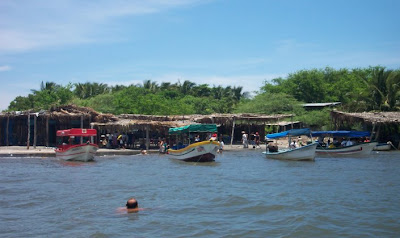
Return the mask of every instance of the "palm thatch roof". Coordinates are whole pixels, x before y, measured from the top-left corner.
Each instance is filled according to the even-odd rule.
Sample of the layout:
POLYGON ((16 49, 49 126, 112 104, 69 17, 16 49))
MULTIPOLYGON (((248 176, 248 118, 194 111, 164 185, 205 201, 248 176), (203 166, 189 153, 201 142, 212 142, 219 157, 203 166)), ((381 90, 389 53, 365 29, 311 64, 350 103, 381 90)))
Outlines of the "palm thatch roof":
POLYGON ((291 117, 293 116, 290 114, 268 115, 262 114, 223 114, 201 115, 196 114, 194 115, 175 115, 163 116, 153 115, 131 114, 124 114, 118 115, 116 121, 100 122, 92 122, 91 124, 96 127, 106 127, 115 130, 128 130, 134 128, 141 129, 145 129, 146 127, 150 127, 154 129, 167 129, 173 127, 179 127, 191 124, 202 123, 206 123, 208 124, 213 123, 221 125, 233 125, 234 120, 236 125, 245 124, 257 124, 278 121, 285 118, 291 117))
POLYGON ((334 109, 331 113, 332 118, 336 120, 352 122, 361 122, 371 124, 400 124, 400 112, 370 112, 354 113, 350 113, 339 111, 335 111, 334 109))
POLYGON ((191 115, 180 115, 158 116, 151 115, 133 114, 122 114, 118 116, 119 120, 124 119, 129 119, 133 121, 142 121, 177 122, 181 124, 202 123, 230 124, 235 120, 237 124, 241 122, 247 123, 250 121, 254 123, 259 122, 272 122, 284 119, 285 118, 289 118, 293 116, 292 114, 282 114, 270 115, 260 114, 243 113, 239 114, 221 114, 201 115, 197 114, 191 115))
POLYGON ((98 122, 104 122, 117 121, 118 118, 111 114, 103 114, 96 111, 90 108, 86 107, 82 107, 74 105, 66 105, 64 106, 53 107, 49 110, 41 110, 37 112, 33 110, 20 111, 6 112, 0 114, 0 118, 3 117, 11 117, 9 118, 31 115, 42 116, 61 121, 67 121, 73 119, 84 117, 85 118, 91 118, 91 121, 98 122))
POLYGON ((12 112, 1 113, 0 117, 17 117, 35 114, 40 117, 41 116, 57 120, 64 123, 70 120, 76 120, 80 118, 89 119, 89 120, 93 126, 120 128, 144 128, 148 126, 155 128, 164 128, 177 127, 197 123, 211 123, 228 125, 237 124, 235 125, 246 124, 262 124, 279 121, 294 116, 290 114, 282 114, 272 115, 245 113, 237 114, 188 115, 170 115, 166 116, 134 114, 122 114, 117 116, 110 114, 99 113, 91 108, 72 105, 65 105, 63 106, 53 107, 49 110, 43 110, 36 112, 32 110, 12 112))

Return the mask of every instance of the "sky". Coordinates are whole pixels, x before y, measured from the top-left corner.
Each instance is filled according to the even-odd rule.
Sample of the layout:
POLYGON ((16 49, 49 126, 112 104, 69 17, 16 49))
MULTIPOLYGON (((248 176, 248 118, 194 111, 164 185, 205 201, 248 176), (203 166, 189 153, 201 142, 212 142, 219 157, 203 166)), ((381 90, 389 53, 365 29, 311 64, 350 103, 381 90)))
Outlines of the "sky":
POLYGON ((32 89, 39 90, 41 82, 53 82, 63 85, 78 83, 95 82, 116 85, 142 84, 145 80, 176 83, 187 80, 200 84, 228 86, 242 86, 244 91, 251 92, 259 90, 265 82, 278 77, 284 77, 299 70, 330 67, 337 69, 382 66, 392 69, 400 69, 400 1, 394 0, 170 0, 101 0, 94 1, 78 0, 0 0, 0 110, 5 110, 17 96, 28 96, 32 89))

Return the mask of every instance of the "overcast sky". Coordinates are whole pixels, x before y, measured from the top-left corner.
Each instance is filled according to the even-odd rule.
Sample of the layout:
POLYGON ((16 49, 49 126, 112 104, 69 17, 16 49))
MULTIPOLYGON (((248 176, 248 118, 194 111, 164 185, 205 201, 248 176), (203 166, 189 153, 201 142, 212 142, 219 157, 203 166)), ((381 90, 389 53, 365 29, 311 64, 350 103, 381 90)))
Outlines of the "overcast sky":
POLYGON ((332 67, 337 69, 374 66, 378 65, 393 69, 400 69, 400 1, 392 0, 250 0, 145 0, 101 0, 93 1, 71 0, 0 0, 0 7, 0 94, 0 110, 4 110, 15 97, 28 95, 32 89, 39 89, 41 82, 55 82, 59 84, 94 82, 125 85, 141 83, 145 80, 151 80, 159 83, 189 80, 198 84, 242 86, 249 92, 259 90, 265 81, 304 69, 332 67))

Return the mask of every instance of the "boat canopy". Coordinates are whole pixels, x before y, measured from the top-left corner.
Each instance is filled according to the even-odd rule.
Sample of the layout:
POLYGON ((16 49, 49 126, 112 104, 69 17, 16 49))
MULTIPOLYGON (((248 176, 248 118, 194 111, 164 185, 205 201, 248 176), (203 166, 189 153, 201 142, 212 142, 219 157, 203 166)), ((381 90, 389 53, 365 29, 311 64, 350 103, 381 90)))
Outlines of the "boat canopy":
POLYGON ((266 139, 272 139, 284 137, 289 136, 295 136, 306 135, 310 135, 311 132, 309 128, 304 128, 302 129, 294 129, 282 132, 277 133, 269 134, 266 135, 266 139))
POLYGON ((313 137, 326 136, 330 136, 347 137, 351 137, 355 138, 364 137, 370 137, 371 133, 367 131, 313 131, 312 134, 313 137))
POLYGON ((87 129, 73 128, 75 129, 62 130, 58 130, 56 134, 56 135, 60 137, 67 136, 82 136, 86 137, 93 136, 97 136, 97 132, 96 129, 87 129))
POLYGON ((169 134, 179 134, 195 132, 217 132, 217 128, 216 124, 190 124, 192 125, 182 126, 184 127, 170 128, 169 130, 169 134))

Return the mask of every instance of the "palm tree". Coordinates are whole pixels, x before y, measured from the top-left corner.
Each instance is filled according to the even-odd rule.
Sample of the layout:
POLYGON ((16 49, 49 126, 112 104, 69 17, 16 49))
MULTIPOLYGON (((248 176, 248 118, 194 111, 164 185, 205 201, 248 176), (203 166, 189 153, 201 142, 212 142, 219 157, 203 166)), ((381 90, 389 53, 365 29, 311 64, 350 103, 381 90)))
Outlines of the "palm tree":
POLYGON ((156 84, 158 83, 150 80, 145 80, 143 83, 143 88, 147 89, 152 92, 157 92, 159 88, 158 84, 156 84))
POLYGON ((48 82, 44 83, 42 80, 40 87, 40 90, 37 90, 31 89, 32 93, 36 94, 37 93, 41 91, 46 91, 44 90, 53 91, 55 90, 60 86, 53 82, 48 82))
POLYGON ((387 104, 388 105, 390 110, 395 110, 398 103, 399 103, 400 97, 400 70, 396 70, 398 71, 391 71, 388 77, 386 82, 387 94, 385 104, 387 104))
POLYGON ((233 87, 232 92, 233 90, 233 96, 235 100, 236 101, 238 102, 244 95, 244 93, 242 93, 243 87, 239 86, 240 87, 233 87))
MULTIPOLYGON (((114 85, 116 86, 112 86, 110 89, 110 91, 114 93, 115 92, 121 91, 122 90, 126 88, 127 88, 127 86, 121 85, 114 85)), ((130 85, 133 86, 135 85, 130 85)))
POLYGON ((190 81, 187 80, 186 79, 182 85, 180 85, 180 92, 185 95, 190 94, 190 93, 192 89, 196 84, 190 81))
POLYGON ((386 85, 386 81, 390 72, 391 71, 385 71, 385 67, 376 67, 372 69, 371 76, 369 83, 369 84, 371 91, 373 100, 375 105, 374 104, 374 109, 377 109, 382 110, 382 107, 387 94, 386 85))
POLYGON ((222 99, 224 93, 224 89, 220 86, 216 87, 217 86, 214 86, 211 91, 212 91, 212 94, 215 99, 222 99))
POLYGON ((171 86, 171 83, 169 82, 162 82, 160 86, 160 89, 163 90, 169 90, 171 86))
POLYGON ((209 97, 211 94, 211 90, 208 84, 200 84, 202 85, 194 86, 192 89, 193 96, 200 97, 209 97))
POLYGON ((75 85, 74 94, 80 98, 82 99, 86 99, 92 97, 109 92, 111 90, 110 89, 107 84, 99 83, 93 83, 88 82, 84 83, 76 83, 75 85))

